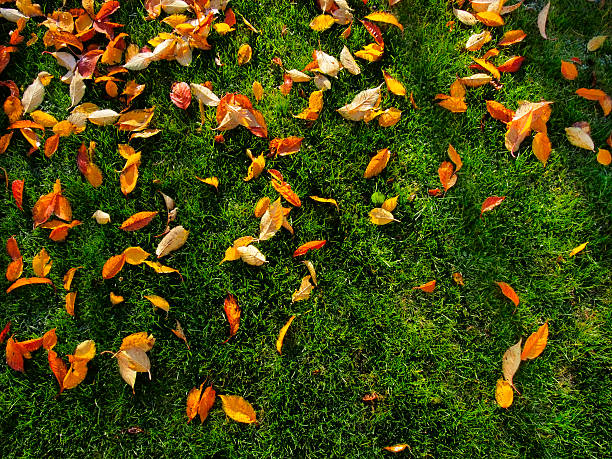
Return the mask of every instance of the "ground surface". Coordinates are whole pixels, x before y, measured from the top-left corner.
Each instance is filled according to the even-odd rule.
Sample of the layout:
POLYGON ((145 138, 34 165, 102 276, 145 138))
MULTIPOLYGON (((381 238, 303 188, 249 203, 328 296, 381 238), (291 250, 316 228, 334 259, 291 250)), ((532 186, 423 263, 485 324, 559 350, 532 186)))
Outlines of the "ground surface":
MULTIPOLYGON (((445 22, 454 19, 447 2, 403 0, 394 10, 406 29, 385 28, 385 58, 371 65, 360 61, 362 76, 342 73, 325 96, 325 108, 311 127, 292 117, 308 104, 296 89, 314 90, 313 84, 296 84, 290 96, 280 95, 281 72, 270 60, 279 55, 288 68, 303 69, 315 48, 337 56, 345 42, 353 52, 372 41, 359 22, 346 42, 338 25, 319 35, 307 26, 319 12, 312 1, 230 3, 262 32, 257 36, 242 26, 224 37, 212 36, 213 52, 197 52, 190 68, 162 61, 130 76, 147 86, 135 107, 157 107, 153 126, 163 130, 159 136, 133 142, 143 157, 137 189, 124 199, 116 172, 124 166, 116 146, 128 139, 114 127, 89 126, 83 134, 62 140, 59 151, 48 160, 39 152, 27 158, 25 142, 18 135, 0 161, 11 179, 25 179, 24 213, 18 210, 8 191, 3 194, 0 240, 16 235, 30 276, 32 257, 45 246, 54 262, 50 275, 59 290, 31 285, 6 295, 7 280, 3 281, 0 322, 11 320, 18 339, 29 339, 57 326, 59 354, 66 356, 81 340, 94 339, 99 350, 117 350, 123 337, 137 331, 150 331, 158 339, 151 354, 153 379, 138 375, 135 396, 121 378, 111 355, 96 355, 85 382, 55 399, 57 385, 42 351, 34 354, 22 375, 3 365, 0 375, 0 450, 3 456, 174 456, 178 454, 225 457, 340 456, 379 456, 386 445, 408 443, 414 456, 603 457, 612 437, 610 370, 612 366, 611 249, 612 173, 589 152, 569 145, 563 129, 577 121, 589 121, 596 146, 603 147, 611 127, 598 105, 573 94, 578 87, 591 87, 591 69, 603 91, 612 92, 610 40, 597 53, 586 53, 585 42, 609 28, 611 8, 582 0, 554 2, 549 19, 549 42, 537 32, 536 17, 544 2, 534 2, 507 17, 506 30, 523 28, 528 39, 502 53, 527 56, 520 72, 503 75, 501 91, 489 86, 467 91, 468 112, 454 115, 432 103, 435 93, 447 92, 456 75, 467 75, 471 56, 461 48, 472 31, 460 24, 450 32, 445 22), (172 105, 168 96, 173 81, 202 82, 210 80, 216 93, 239 92, 252 98, 251 82, 260 80, 267 94, 257 106, 264 114, 271 137, 304 136, 304 146, 298 154, 267 163, 282 172, 304 202, 290 213, 296 237, 283 231, 259 246, 271 262, 260 269, 237 262, 218 264, 233 239, 259 231, 252 208, 261 195, 277 198, 266 174, 251 183, 243 182, 249 162, 244 149, 265 153, 268 143, 240 127, 226 134, 226 144, 214 144, 214 109, 207 109, 207 122, 201 127, 196 103, 185 112, 172 105), (192 232, 185 247, 164 260, 184 275, 156 275, 146 266, 128 266, 119 276, 104 282, 100 271, 107 258, 134 244, 153 252, 165 223, 160 217, 144 230, 126 234, 115 225, 138 210, 165 210, 158 189, 174 197, 179 208, 177 222, 192 232), (486 100, 498 100, 514 110, 519 100, 554 100, 549 134, 554 149, 546 168, 534 157, 528 140, 514 160, 503 146, 504 125, 487 117, 481 130, 486 100), (419 109, 412 109, 409 100, 384 93, 383 104, 403 110, 402 120, 391 129, 346 121, 336 111, 359 91, 382 84, 381 68, 387 69, 413 93, 419 109), (522 366, 514 380, 521 393, 508 410, 497 407, 494 396, 504 350, 548 320, 551 338, 542 356, 522 366), (218 402, 205 424, 186 422, 186 392, 205 380, 212 381, 219 394, 239 394, 254 404, 260 425, 241 425, 226 418, 218 402), (48 192, 59 177, 81 225, 73 230, 65 243, 50 242, 47 229, 32 229, 31 209, 39 196, 48 192), (321 282, 309 300, 291 304, 291 296, 307 269, 290 255, 299 244, 315 239, 327 239, 326 247, 307 256, 315 265, 321 282), (428 197, 427 189, 440 186, 437 171, 450 141, 465 161, 456 185, 443 198, 428 197), (79 144, 97 141, 97 161, 106 179, 99 189, 92 188, 78 171, 75 159, 79 144), (401 199, 394 216, 402 222, 376 227, 367 219, 375 190, 401 199), (228 291, 237 296, 243 312, 240 331, 228 344, 223 299, 228 291), (73 266, 80 266, 72 287, 78 292, 75 318, 65 314, 61 277, 73 266), (394 155, 382 175, 367 181, 361 177, 371 155, 387 146, 394 155), (559 72, 560 60, 577 56, 585 63, 576 82, 565 81, 559 72), (153 311, 143 294, 160 294, 171 303, 169 315, 153 311), (480 204, 490 195, 507 196, 503 204, 480 220, 480 204), (253 61, 243 68, 235 63, 237 48, 247 41, 253 48, 253 61), (511 283, 521 298, 517 311, 493 282, 511 283), (295 313, 282 357, 274 346, 279 329, 295 313), (110 213, 114 224, 99 226, 89 217, 98 208, 110 213), (191 351, 170 332, 177 318, 185 328, 191 351), (309 201, 309 194, 336 198, 341 210, 309 201), (411 288, 434 278, 439 284, 432 295, 411 288), (220 178, 219 193, 193 176, 220 178), (365 405, 361 398, 374 390, 382 399, 374 406, 365 405), (126 303, 110 306, 109 291, 124 295, 126 303), (588 240, 587 250, 569 259, 569 250, 588 240), (462 271, 466 286, 457 286, 450 275, 462 271), (145 430, 139 434, 127 433, 135 425, 145 430), (214 65, 215 52, 226 66, 214 65)), ((3 75, 24 89, 44 69, 55 76, 41 108, 64 120, 71 100, 60 69, 40 41, 29 49, 22 45, 3 75)), ((167 25, 145 21, 141 2, 125 2, 114 17, 140 46, 167 25)), ((89 81, 85 99, 106 108, 122 108, 89 81)), ((353 1, 356 19, 386 3, 353 1)), ((25 34, 45 32, 30 22, 25 34)), ((2 250, 2 269, 11 260, 2 250)), ((2 37, 13 26, 3 22, 2 37)), ((504 32, 493 29, 494 43, 504 32)))

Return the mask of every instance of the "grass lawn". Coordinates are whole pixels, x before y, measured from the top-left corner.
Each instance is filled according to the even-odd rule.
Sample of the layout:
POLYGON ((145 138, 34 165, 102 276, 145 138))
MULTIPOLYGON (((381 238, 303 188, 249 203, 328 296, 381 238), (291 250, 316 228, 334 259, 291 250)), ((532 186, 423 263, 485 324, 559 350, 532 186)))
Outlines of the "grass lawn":
MULTIPOLYGON (((597 87, 611 95, 612 40, 595 52, 586 52, 587 40, 610 32, 611 6, 582 0, 552 2, 545 41, 538 32, 535 18, 546 2, 535 0, 507 16, 504 27, 465 26, 454 19, 450 2, 404 0, 391 9, 406 29, 382 25, 386 51, 378 63, 359 61, 361 76, 342 71, 324 96, 324 110, 311 125, 293 117, 306 108, 314 83, 296 83, 288 96, 281 95, 282 70, 270 60, 281 57, 287 69, 304 69, 316 48, 337 57, 345 44, 354 53, 373 40, 358 20, 347 40, 341 39, 342 25, 317 34, 308 25, 320 12, 314 1, 233 1, 229 5, 262 32, 255 35, 239 20, 233 33, 209 36, 213 51, 195 51, 191 66, 161 60, 127 77, 147 86, 132 108, 156 107, 152 127, 163 130, 156 136, 130 142, 143 155, 137 187, 126 198, 120 191, 118 172, 126 164, 117 148, 130 134, 89 123, 85 132, 61 139, 59 150, 48 159, 39 151, 27 157, 28 145, 18 132, 0 162, 10 180, 25 179, 24 212, 18 209, 9 190, 2 193, 0 241, 15 235, 24 258, 24 276, 33 277, 31 260, 44 246, 54 262, 49 276, 57 287, 27 286, 5 294, 10 283, 2 275, 0 327, 10 320, 15 338, 22 342, 55 327, 60 341, 54 349, 65 359, 82 340, 94 339, 98 351, 82 384, 59 395, 44 351, 34 352, 24 375, 2 364, 0 375, 0 452, 3 457, 193 457, 372 457, 390 454, 381 448, 403 442, 411 447, 402 454, 424 457, 604 457, 612 448, 612 237, 612 170, 596 162, 596 154, 570 145, 563 129, 579 121, 589 121, 596 148, 604 146, 612 125, 597 103, 575 95, 575 89, 597 87), (236 237, 259 234, 252 207, 262 197, 278 198, 266 172, 253 182, 242 181, 250 162, 244 150, 267 153, 270 138, 304 136, 301 152, 267 162, 267 167, 280 170, 304 203, 289 213, 295 236, 283 229, 270 240, 256 244, 270 262, 259 268, 237 261, 218 264, 236 237), (256 137, 241 126, 225 133, 225 144, 215 143, 216 109, 207 106, 202 126, 196 99, 185 112, 172 104, 169 97, 172 82, 212 83, 215 94, 240 93, 254 100, 251 87, 256 79, 265 89, 264 99, 255 105, 267 122, 269 138, 256 137), (471 57, 484 55, 510 29, 524 29, 528 38, 501 51, 501 56, 524 55, 526 60, 519 72, 502 74, 500 90, 488 85, 466 91, 467 112, 455 115, 434 103, 434 95, 447 92, 456 77, 470 75, 471 57), (514 111, 521 100, 554 102, 547 132, 554 147, 546 168, 533 156, 529 137, 514 159, 504 147, 505 125, 487 115, 485 100, 496 100, 514 111), (176 222, 191 232, 184 247, 161 260, 184 276, 155 274, 148 266, 127 266, 113 279, 101 278, 104 261, 133 245, 153 253, 167 222, 160 190, 174 198, 179 209, 176 222), (382 106, 401 109, 401 122, 390 128, 345 120, 336 111, 361 91, 384 83, 381 69, 387 70, 413 94, 418 107, 382 88, 382 106), (540 357, 522 364, 514 379, 519 394, 507 410, 496 405, 495 388, 505 350, 549 321, 549 344, 540 357), (189 389, 211 381, 218 394, 240 394, 254 406, 260 423, 248 426, 226 418, 219 399, 205 423, 186 421, 185 404, 189 389), (48 229, 33 229, 31 209, 41 195, 49 193, 58 177, 81 225, 71 230, 66 242, 51 242, 48 229), (141 331, 151 332, 158 340, 150 353, 153 380, 139 373, 134 394, 119 375, 116 359, 100 351, 117 351, 124 336, 141 331), (437 171, 451 142, 465 163, 454 186, 442 197, 430 197, 427 190, 441 186, 437 171), (105 179, 95 190, 76 168, 77 147, 92 140, 97 144, 95 160, 105 179), (368 218, 374 192, 400 197, 394 215, 400 222, 375 227, 368 218), (312 260, 320 282, 308 300, 291 304, 291 295, 308 272, 301 259, 312 260), (222 303, 228 292, 235 294, 242 310, 240 330, 230 341, 222 303), (130 215, 144 210, 161 212, 147 228, 127 234, 117 226, 130 215), (361 177, 371 156, 384 147, 393 153, 386 169, 374 179, 361 177), (62 275, 78 266, 72 289, 78 292, 75 318, 65 312, 62 275), (479 52, 462 49, 470 34, 490 29, 494 39, 479 52), (328 245, 297 260, 290 256, 300 244, 317 239, 326 239, 328 245), (582 59, 578 79, 567 82, 560 73, 561 60, 582 59), (288 333, 281 357, 274 348, 278 332, 292 314, 297 316, 288 333), (500 293, 496 280, 510 283, 521 297, 518 309, 500 293), (481 202, 491 195, 506 196, 504 203, 479 219, 481 202), (236 52, 242 43, 250 43, 254 58, 245 66, 236 65, 236 52), (154 311, 144 294, 167 298, 170 312, 154 311), (89 217, 99 208, 111 214, 112 223, 102 227, 89 217), (191 350, 171 332, 177 318, 185 330, 191 350), (337 199, 340 209, 309 200, 310 194, 337 199), (435 278, 438 284, 432 294, 412 289, 435 278), (219 192, 194 178, 218 176, 219 192), (371 391, 381 396, 374 406, 361 401, 371 391), (126 302, 112 306, 109 292, 124 295, 126 302), (588 240, 587 249, 570 258, 571 249, 588 240), (462 272, 466 285, 455 284, 452 273, 462 272)), ((40 17, 29 21, 22 35, 38 34, 39 41, 14 53, 1 79, 15 81, 22 92, 42 70, 54 75, 40 109, 65 120, 71 107, 68 86, 58 80, 65 72, 45 50, 40 17)), ((111 20, 125 24, 128 42, 143 46, 159 32, 172 30, 159 20, 146 22, 142 1, 123 1, 111 20)), ((83 101, 119 111, 125 107, 89 80, 83 101)), ((357 20, 376 9, 389 10, 387 0, 351 1, 357 20)), ((15 25, 0 18, 2 42, 15 25)), ((63 2, 40 1, 47 15, 63 2)), ((0 258, 3 271, 11 260, 3 248, 0 258)), ((1 135, 9 119, 0 112, 1 135)), ((80 7, 80 2, 68 0, 65 8, 80 7)))

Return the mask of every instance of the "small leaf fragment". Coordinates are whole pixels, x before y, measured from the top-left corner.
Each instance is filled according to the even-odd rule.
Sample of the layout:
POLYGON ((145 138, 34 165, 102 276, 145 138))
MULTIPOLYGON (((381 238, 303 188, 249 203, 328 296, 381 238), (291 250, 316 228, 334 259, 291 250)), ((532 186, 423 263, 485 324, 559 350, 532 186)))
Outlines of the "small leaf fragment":
POLYGON ((588 243, 589 242, 586 242, 572 249, 569 255, 569 257, 575 256, 577 254, 585 249, 588 243))

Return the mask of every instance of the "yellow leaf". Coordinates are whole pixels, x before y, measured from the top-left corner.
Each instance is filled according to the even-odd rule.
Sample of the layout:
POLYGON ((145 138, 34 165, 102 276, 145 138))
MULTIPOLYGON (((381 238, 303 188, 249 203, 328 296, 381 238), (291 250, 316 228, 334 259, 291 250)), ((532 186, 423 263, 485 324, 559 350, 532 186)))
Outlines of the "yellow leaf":
POLYGON ((252 90, 255 98, 258 102, 262 100, 264 95, 264 90, 262 85, 258 81, 254 81, 252 86, 252 90))
POLYGON ((131 348, 138 348, 146 352, 150 350, 153 346, 155 342, 155 339, 152 334, 148 334, 147 332, 138 332, 127 336, 122 340, 122 344, 119 350, 125 350, 131 348))
POLYGON ((297 316, 293 315, 282 328, 279 333, 278 340, 277 338, 276 344, 276 348, 279 354, 282 354, 282 348, 284 339, 287 332, 289 328, 293 321, 296 317, 297 316))
POLYGON ((394 107, 390 107, 390 108, 381 113, 378 119, 379 126, 384 127, 389 127, 394 125, 400 121, 402 112, 394 107))
POLYGON ((596 36, 589 40, 587 44, 587 50, 591 52, 595 51, 601 47, 607 38, 607 35, 598 35, 600 36, 596 36))
POLYGON ((317 32, 321 32, 326 30, 330 28, 335 22, 334 16, 322 14, 313 19, 310 23, 309 26, 311 29, 317 32))
POLYGON ((307 300, 310 296, 310 294, 314 287, 310 282, 311 276, 309 275, 303 278, 301 282, 300 286, 292 295, 292 303, 298 301, 307 300))
POLYGON ((548 334, 548 323, 546 322, 535 332, 531 334, 524 344, 523 350, 521 354, 521 360, 533 359, 539 356, 543 351, 547 344, 548 334))
POLYGON ((255 246, 249 245, 244 247, 238 247, 237 250, 239 254, 241 259, 246 263, 250 265, 257 266, 262 266, 266 261, 265 257, 255 246))
POLYGON ((375 225, 384 225, 392 222, 393 221, 397 221, 393 216, 391 212, 381 208, 375 208, 370 211, 369 216, 371 220, 375 225))
POLYGON ((385 12, 373 12, 364 18, 376 22, 381 22, 393 25, 397 27, 403 32, 403 26, 393 14, 385 12))
POLYGON ((361 58, 370 62, 374 62, 380 60, 382 56, 384 51, 384 47, 376 43, 372 43, 365 46, 364 49, 360 50, 355 53, 355 56, 361 58))
POLYGON ((334 205, 339 212, 339 207, 337 202, 335 199, 329 198, 323 198, 316 196, 308 196, 315 201, 323 203, 329 203, 334 205))
POLYGON ((387 87, 389 91, 396 95, 402 96, 406 96, 406 90, 403 84, 397 80, 392 77, 389 73, 383 70, 383 74, 387 87))
POLYGON ((196 176, 195 178, 202 182, 214 187, 214 188, 218 190, 219 183, 219 179, 216 177, 210 177, 202 179, 202 178, 196 176))
POLYGON ((145 295, 144 298, 148 299, 154 306, 167 312, 169 311, 170 306, 168 302, 163 298, 159 296, 155 295, 145 295))
POLYGON ((239 47, 237 61, 240 66, 247 64, 251 59, 252 57, 252 49, 249 44, 244 44, 239 47))
POLYGON ((570 257, 574 256, 585 249, 588 243, 589 242, 586 242, 572 249, 569 255, 570 257))
POLYGON ((385 211, 392 212, 396 208, 398 201, 399 195, 396 196, 388 199, 384 201, 382 205, 382 209, 387 210, 385 211))
POLYGON ((594 150, 594 144, 592 139, 588 133, 580 127, 576 127, 572 126, 572 127, 565 128, 566 135, 571 144, 580 148, 590 150, 594 150))
POLYGON ((220 395, 223 405, 223 409, 228 417, 238 422, 245 423, 256 423, 257 421, 255 412, 251 404, 242 397, 234 395, 220 395))
POLYGON ((52 262, 45 248, 44 248, 34 257, 33 262, 33 271, 37 277, 46 277, 48 274, 52 266, 52 262))
POLYGON ((609 150, 600 148, 598 151, 597 160, 601 165, 608 166, 612 161, 612 156, 610 151, 609 150))
POLYGON ((149 253, 145 251, 141 248, 137 246, 138 247, 130 247, 124 250, 123 254, 125 255, 125 262, 134 265, 139 265, 145 261, 150 255, 149 253))
POLYGON ((112 292, 110 292, 110 300, 113 305, 116 305, 121 303, 124 302, 124 297, 116 294, 112 292))
POLYGON ((494 78, 499 79, 500 77, 500 73, 494 65, 488 61, 483 60, 485 59, 473 58, 474 61, 481 66, 486 70, 493 75, 494 78))
POLYGON ((270 204, 270 198, 266 197, 264 197, 257 201, 255 208, 254 209, 254 216, 257 218, 261 218, 268 208, 270 204))
POLYGON ((378 151, 376 155, 371 159, 364 173, 364 178, 370 178, 376 176, 381 173, 386 166, 390 158, 390 152, 388 148, 386 148, 378 151))
POLYGON ((497 382, 496 388, 495 395, 496 400, 499 406, 503 408, 507 408, 512 405, 513 399, 513 391, 510 383, 500 378, 497 382))
POLYGON ((46 128, 53 128, 59 121, 53 116, 47 113, 43 112, 39 110, 37 110, 29 114, 35 122, 41 125, 46 128))
POLYGON ((502 17, 497 13, 493 11, 484 11, 475 14, 476 18, 480 21, 487 26, 494 27, 504 25, 504 21, 502 17))
POLYGON ((226 34, 235 30, 234 28, 223 22, 219 23, 212 24, 215 30, 218 34, 222 36, 226 34))
POLYGON ((250 151, 247 148, 247 155, 251 160, 251 164, 248 169, 247 176, 242 180, 249 181, 255 179, 260 176, 265 168, 266 161, 262 153, 259 157, 253 157, 250 151))

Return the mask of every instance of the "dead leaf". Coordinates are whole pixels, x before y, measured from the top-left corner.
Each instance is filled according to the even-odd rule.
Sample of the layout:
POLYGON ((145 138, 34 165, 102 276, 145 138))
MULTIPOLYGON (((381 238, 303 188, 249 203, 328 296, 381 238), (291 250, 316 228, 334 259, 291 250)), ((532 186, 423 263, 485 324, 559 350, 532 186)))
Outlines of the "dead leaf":
POLYGON ((562 61, 561 62, 561 73, 564 78, 568 80, 573 80, 577 78, 578 76, 578 70, 576 66, 572 62, 562 61))
POLYGON ((294 258, 305 254, 309 251, 314 250, 321 248, 326 244, 327 240, 314 240, 316 241, 311 241, 301 245, 294 251, 293 256, 294 258))
POLYGON ((380 97, 380 86, 378 87, 369 89, 362 91, 356 95, 352 102, 337 110, 344 118, 354 121, 359 121, 364 119, 364 118, 375 106, 380 97))
POLYGON ((99 210, 97 210, 92 216, 92 218, 94 218, 98 224, 102 224, 103 225, 109 223, 110 223, 111 219, 109 214, 103 211, 99 210))
POLYGON ((608 36, 606 35, 601 35, 591 38, 587 44, 587 50, 591 52, 598 50, 603 44, 604 43, 608 36))
POLYGON ((311 276, 309 275, 303 278, 301 282, 300 286, 292 295, 292 303, 298 301, 307 300, 310 296, 310 294, 314 287, 310 282, 311 276))
POLYGON ((514 387, 512 379, 519 367, 521 360, 521 349, 522 337, 516 344, 507 349, 503 356, 502 365, 502 371, 505 379, 510 385, 514 387))
POLYGON ((605 166, 609 166, 612 161, 612 155, 610 151, 606 149, 599 148, 598 153, 596 158, 599 163, 605 166))
POLYGON ((369 212, 369 216, 372 223, 376 225, 385 225, 394 221, 399 221, 394 218, 391 212, 381 208, 374 208, 369 212))
POLYGON ((215 401, 216 395, 215 391, 211 385, 205 389, 200 400, 198 410, 198 414, 202 423, 205 421, 211 408, 213 407, 215 401))
POLYGON ((237 302, 237 298, 233 294, 229 293, 228 294, 224 301, 224 307, 225 313, 229 323, 230 329, 228 338, 225 342, 229 341, 238 331, 240 323, 241 310, 237 302))
POLYGON ((382 448, 386 450, 393 453, 403 452, 406 448, 410 448, 411 447, 407 444, 395 444, 397 445, 387 446, 382 448))
POLYGON ((256 423, 257 421, 255 412, 251 404, 242 397, 234 395, 220 395, 223 405, 223 409, 227 416, 238 422, 245 423, 256 423))
POLYGON ((436 281, 435 279, 419 286, 415 287, 412 288, 421 290, 427 293, 432 293, 435 289, 436 285, 436 281))
POLYGON ((480 216, 482 217, 483 213, 486 212, 490 211, 501 204, 505 199, 505 196, 493 196, 486 198, 481 207, 481 212, 480 216))
POLYGON ((189 84, 182 82, 177 82, 172 85, 170 94, 170 98, 173 104, 181 109, 186 110, 189 106, 191 102, 191 90, 189 84))
POLYGON ((284 339, 287 332, 289 328, 293 321, 296 317, 297 316, 293 315, 280 330, 279 335, 276 342, 276 348, 278 353, 282 355, 282 348, 284 339))
POLYGON ((33 258, 33 268, 34 274, 38 277, 47 277, 53 264, 45 248, 44 248, 33 258))
POLYGON ((19 278, 12 284, 7 288, 6 293, 9 293, 14 290, 18 288, 26 285, 41 284, 51 284, 52 286, 52 282, 49 278, 43 277, 33 277, 31 278, 19 278))
POLYGON ((572 249, 569 255, 569 257, 575 256, 577 254, 585 249, 588 243, 589 242, 586 242, 572 249))
POLYGON ((512 405, 513 399, 513 392, 511 384, 503 379, 498 379, 496 386, 495 397, 497 402, 499 406, 503 408, 507 408, 512 405))
POLYGON ((157 295, 145 295, 144 297, 152 303, 154 307, 161 309, 167 312, 169 311, 170 306, 168 302, 163 298, 157 295))
POLYGON ((244 44, 239 47, 237 61, 240 66, 247 64, 251 60, 252 56, 252 49, 249 44, 244 44))
POLYGON ((187 341, 187 339, 183 329, 179 321, 177 319, 176 322, 176 329, 171 330, 179 339, 183 340, 188 350, 190 350, 190 347, 187 341))
POLYGON ((283 221, 283 213, 280 198, 279 198, 268 207, 261 218, 260 227, 260 234, 258 238, 261 242, 270 239, 281 228, 283 221))
POLYGON ((246 245, 248 246, 237 247, 237 251, 240 256, 241 260, 250 265, 256 266, 260 266, 266 263, 266 258, 255 246, 251 245, 246 245))
POLYGON ((541 35, 544 39, 548 39, 546 32, 546 25, 549 11, 551 4, 550 0, 542 9, 538 14, 537 23, 539 31, 541 35))
POLYGON ((577 147, 589 150, 594 150, 595 148, 594 143, 589 133, 580 127, 573 126, 565 128, 567 138, 571 144, 577 147))
POLYGON ((103 267, 102 271, 102 275, 103 279, 109 279, 113 277, 121 271, 124 265, 126 258, 125 254, 121 253, 123 254, 113 256, 106 261, 103 267))
POLYGON ((512 287, 508 284, 504 282, 496 282, 496 284, 500 287, 503 294, 514 303, 515 307, 518 307, 519 302, 519 298, 518 296, 512 287))
POLYGON ((373 12, 364 18, 376 22, 381 22, 393 25, 397 27, 403 32, 403 26, 393 14, 385 12, 373 12))
POLYGON ((380 174, 384 170, 387 165, 390 158, 390 152, 388 148, 383 148, 385 149, 378 150, 377 154, 373 157, 371 159, 364 173, 364 178, 371 178, 380 174))
POLYGON ((533 359, 537 357, 542 353, 545 348, 547 344, 548 334, 548 324, 546 321, 536 332, 532 333, 526 341, 521 354, 521 360, 533 359))
POLYGON ((347 71, 353 75, 357 75, 361 73, 361 70, 351 54, 349 49, 344 45, 340 55, 340 62, 347 71))
POLYGON ((156 250, 157 259, 167 255, 172 252, 182 247, 185 243, 189 235, 189 231, 185 230, 182 226, 177 226, 170 231, 160 242, 156 250))
POLYGON ((119 228, 125 231, 135 231, 144 227, 147 226, 158 213, 157 211, 146 211, 144 212, 139 212, 133 215, 123 222, 119 228))
POLYGON ((74 316, 75 314, 75 304, 77 292, 68 292, 65 298, 65 305, 66 311, 69 315, 74 316))

